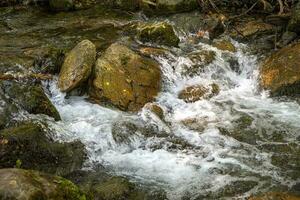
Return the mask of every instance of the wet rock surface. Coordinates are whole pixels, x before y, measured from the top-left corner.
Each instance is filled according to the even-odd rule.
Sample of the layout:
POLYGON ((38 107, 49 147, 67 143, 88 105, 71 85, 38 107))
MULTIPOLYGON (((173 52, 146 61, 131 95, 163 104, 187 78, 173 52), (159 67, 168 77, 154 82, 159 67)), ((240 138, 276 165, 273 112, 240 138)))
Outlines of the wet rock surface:
POLYGON ((59 87, 62 92, 69 92, 77 87, 78 87, 83 83, 87 81, 90 76, 92 72, 92 69, 96 60, 96 49, 95 45, 91 42, 87 40, 85 40, 81 42, 73 49, 67 55, 61 69, 58 82, 59 87))
POLYGON ((38 170, 49 173, 61 175, 69 173, 74 170, 81 168, 86 157, 84 145, 81 142, 77 141, 69 143, 62 143, 56 142, 51 139, 51 132, 44 126, 40 124, 32 122, 24 122, 15 127, 6 129, 0 131, 0 168, 10 168, 18 165, 25 169, 31 169, 38 170))
POLYGON ((158 93, 160 89, 161 74, 159 64, 155 61, 148 58, 144 58, 125 46, 117 43, 115 43, 109 47, 103 55, 97 60, 95 68, 94 80, 93 80, 91 92, 90 94, 92 98, 97 99, 101 101, 110 103, 115 106, 123 110, 133 111, 137 111, 143 107, 148 102, 152 101, 158 93))
POLYGON ((41 199, 74 200, 79 200, 86 199, 85 195, 70 181, 60 177, 42 173, 35 171, 26 170, 18 169, 0 169, 0 199, 15 199, 19 200, 28 199, 41 199))
POLYGON ((117 199, 140 200, 150 200, 154 199, 161 200, 167 200, 166 194, 162 191, 156 190, 152 191, 146 190, 131 182, 126 178, 122 177, 112 176, 108 174, 104 171, 103 172, 99 171, 76 171, 66 176, 68 178, 78 185, 80 189, 86 193, 91 199, 100 200, 113 200, 117 199))
POLYGON ((216 95, 220 92, 219 86, 218 85, 214 83, 215 84, 212 84, 208 87, 200 85, 192 86, 186 88, 179 93, 178 97, 188 103, 194 102, 203 99, 207 99, 211 98, 216 95))
MULTIPOLYGON (((33 85, 29 83, 25 83, 13 81, 0 81, 0 87, 3 93, 9 101, 11 105, 9 106, 8 110, 12 110, 14 106, 18 106, 21 109, 26 111, 31 114, 44 114, 54 118, 56 120, 60 120, 60 116, 57 110, 48 98, 44 92, 43 88, 39 85, 33 85)), ((7 115, 10 116, 9 112, 7 115)))
POLYGON ((172 25, 166 22, 161 22, 157 23, 147 24, 138 25, 137 30, 137 36, 140 41, 147 43, 152 43, 161 45, 172 46, 178 46, 180 40, 179 39, 174 30, 172 25))
MULTIPOLYGON (((16 188, 6 182, 0 186, 0 200, 2 186, 13 197, 21 192, 25 195, 48 199, 81 199, 168 199, 208 199, 238 198, 267 191, 299 191, 299 113, 297 105, 288 98, 269 98, 257 88, 257 57, 249 54, 256 52, 259 58, 298 39, 297 27, 287 26, 290 16, 285 14, 268 15, 269 10, 280 8, 253 1, 201 1, 164 0, 148 1, 123 0, 103 1, 96 5, 91 0, 51 0, 50 7, 26 7, 23 1, 5 1, 18 6, 0 9, 0 78, 10 78, 0 83, 0 130, 0 160, 0 167, 12 167, 38 170, 49 173, 63 175, 73 181, 87 195, 78 194, 78 188, 67 182, 72 189, 60 190, 60 178, 48 174, 46 179, 41 172, 29 172, 37 175, 39 180, 23 181, 24 173, 6 170, 10 184, 17 182, 16 188), (57 90, 56 76, 61 71, 64 76, 63 83, 68 83, 64 94, 57 90), (230 12, 222 14, 205 13, 206 6, 211 7, 214 2, 216 7, 230 12), (103 167, 104 172, 80 171, 84 162, 87 167, 103 167), (80 87, 80 95, 91 94, 90 99, 102 106, 89 103, 74 90, 80 87), (88 48, 77 50, 75 46, 86 39, 91 42, 88 48), (227 37, 230 33, 235 40, 242 41, 258 51, 250 51, 248 47, 227 37), (242 7, 255 5, 249 12, 242 7), (40 79, 53 105, 43 91, 40 79), (265 12, 251 17, 259 9, 265 12), (116 107, 125 112, 104 107, 116 107), (196 12, 200 4, 202 12, 196 12), (86 51, 90 51, 88 56, 84 55, 86 51), (98 60, 94 67, 96 56, 98 60)), ((296 93, 298 84, 289 73, 297 74, 296 66, 298 49, 288 50, 284 48, 278 52, 286 51, 270 61, 272 69, 280 71, 279 75, 269 77, 288 77, 280 83, 289 93, 274 91, 277 95, 296 93)), ((283 194, 277 195, 267 193, 267 198, 297 198, 296 196, 283 194)), ((270 87, 276 86, 279 78, 275 78, 270 87)), ((297 18, 294 12, 290 24, 297 18)))
POLYGON ((299 56, 300 44, 296 44, 291 46, 284 48, 274 53, 266 59, 263 63, 261 67, 261 84, 264 89, 270 90, 273 95, 299 95, 299 78, 298 76, 300 68, 299 67, 299 56))

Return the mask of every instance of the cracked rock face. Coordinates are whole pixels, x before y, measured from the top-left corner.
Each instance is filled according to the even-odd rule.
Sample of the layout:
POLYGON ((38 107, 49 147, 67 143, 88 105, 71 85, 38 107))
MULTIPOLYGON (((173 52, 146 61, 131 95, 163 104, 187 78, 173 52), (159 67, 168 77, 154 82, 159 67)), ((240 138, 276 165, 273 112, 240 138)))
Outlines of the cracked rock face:
POLYGON ((97 61, 95 66, 94 75, 94 79, 92 82, 90 93, 91 98, 92 98, 98 102, 111 104, 124 111, 137 111, 143 107, 147 103, 152 101, 159 91, 161 79, 161 73, 159 65, 156 61, 143 57, 133 51, 127 47, 116 43, 111 45, 97 61))

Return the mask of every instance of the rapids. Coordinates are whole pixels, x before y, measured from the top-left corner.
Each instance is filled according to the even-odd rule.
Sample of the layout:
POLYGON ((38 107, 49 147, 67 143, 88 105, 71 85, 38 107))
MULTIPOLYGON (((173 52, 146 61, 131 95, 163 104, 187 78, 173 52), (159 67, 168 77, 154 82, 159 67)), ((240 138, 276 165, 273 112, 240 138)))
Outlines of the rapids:
POLYGON ((284 191, 293 188, 299 177, 299 167, 290 152, 299 153, 300 137, 300 107, 297 103, 290 100, 280 100, 270 98, 267 91, 260 91, 258 83, 259 76, 258 67, 258 58, 248 53, 248 46, 232 40, 237 49, 236 53, 224 52, 204 43, 190 44, 187 37, 181 37, 180 49, 172 49, 168 55, 155 57, 161 64, 163 75, 162 91, 155 100, 165 110, 165 118, 164 122, 145 109, 136 114, 125 113, 88 102, 85 97, 74 97, 66 98, 66 94, 60 93, 56 85, 56 81, 44 82, 44 86, 52 101, 59 111, 62 118, 62 122, 47 121, 56 134, 55 139, 62 141, 80 140, 85 144, 88 151, 89 159, 86 164, 86 168, 94 168, 99 165, 103 166, 108 169, 114 174, 129 177, 131 181, 157 188, 166 189, 169 199, 190 199, 243 198, 259 191, 279 190, 284 191), (157 127, 158 132, 149 137, 136 133, 128 133, 130 140, 125 143, 115 143, 112 134, 112 126, 114 122, 127 117, 138 120, 142 119, 147 123, 157 127), (216 82, 220 87, 221 92, 216 96, 208 100, 202 100, 192 103, 186 103, 178 98, 178 92, 187 86, 200 83, 206 85, 216 82), (189 53, 196 52, 202 49, 211 50, 216 53, 216 60, 200 72, 189 76, 184 74, 184 70, 191 67, 193 63, 188 57, 189 53), (191 130, 180 122, 186 119, 197 119, 201 125, 201 130, 191 130), (238 71, 230 66, 229 57, 235 59, 238 63, 238 71), (176 138, 181 141, 175 144, 170 138, 176 138))

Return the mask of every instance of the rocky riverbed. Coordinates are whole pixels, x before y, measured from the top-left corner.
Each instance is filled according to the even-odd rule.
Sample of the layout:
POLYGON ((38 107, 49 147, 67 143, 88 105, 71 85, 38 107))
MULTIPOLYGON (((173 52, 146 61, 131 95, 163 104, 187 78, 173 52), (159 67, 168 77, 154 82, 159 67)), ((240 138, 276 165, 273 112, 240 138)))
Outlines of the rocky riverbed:
POLYGON ((300 108, 299 104, 300 82, 299 3, 294 2, 291 10, 274 7, 250 1, 228 2, 220 0, 211 5, 205 1, 187 0, 112 1, 74 0, 25 1, 5 0, 0 2, 0 199, 50 199, 143 200, 258 199, 300 199, 300 108), (253 5, 261 12, 245 9, 253 5), (284 13, 277 14, 277 8, 284 13))

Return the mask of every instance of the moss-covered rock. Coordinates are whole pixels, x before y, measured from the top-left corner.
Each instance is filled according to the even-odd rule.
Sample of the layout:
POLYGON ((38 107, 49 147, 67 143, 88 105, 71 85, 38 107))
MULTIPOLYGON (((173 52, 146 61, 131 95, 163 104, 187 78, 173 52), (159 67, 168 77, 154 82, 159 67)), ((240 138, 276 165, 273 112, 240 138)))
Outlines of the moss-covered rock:
POLYGON ((33 171, 18 169, 0 169, 0 199, 6 199, 25 200, 23 199, 32 200, 86 200, 86 196, 70 181, 61 177, 45 174, 37 171, 33 171))
POLYGON ((103 103, 109 103, 123 110, 132 111, 137 111, 144 106, 147 102, 151 102, 160 90, 161 72, 158 63, 153 60, 140 56, 127 47, 123 45, 115 43, 108 48, 102 56, 97 60, 95 68, 94 80, 92 82, 90 94, 91 98, 92 98, 103 103))
POLYGON ((143 24, 138 25, 137 30, 137 35, 139 40, 145 43, 149 42, 161 45, 172 46, 178 46, 178 45, 180 41, 174 30, 172 25, 166 22, 159 22, 155 23, 143 24))
POLYGON ((0 130, 4 128, 10 124, 8 123, 12 123, 13 121, 14 116, 19 110, 16 105, 12 104, 9 100, 5 95, 5 94, 1 88, 0 89, 0 124, 0 130))
POLYGON ((299 66, 300 58, 300 43, 299 43, 292 46, 286 47, 274 53, 265 60, 262 64, 260 72, 261 72, 261 84, 264 89, 270 90, 272 95, 296 95, 300 94, 300 64, 299 66))
POLYGON ((0 81, 0 88, 5 94, 5 95, 9 97, 10 101, 14 102, 15 104, 19 106, 26 111, 31 114, 44 114, 54 118, 56 120, 60 120, 60 116, 57 110, 48 98, 46 94, 44 92, 42 87, 38 85, 28 84, 30 83, 24 83, 13 81, 0 81))
POLYGON ((79 86, 88 79, 92 71, 92 68, 95 62, 96 58, 96 48, 94 44, 88 40, 84 40, 78 44, 72 51, 68 53, 61 69, 59 77, 58 84, 59 87, 62 92, 69 92, 75 88, 79 86))
POLYGON ((197 0, 149 0, 147 1, 141 1, 141 9, 146 13, 152 15, 163 15, 175 13, 184 12, 195 10, 199 7, 197 0))
POLYGON ((49 0, 50 9, 54 11, 65 11, 76 10, 85 9, 90 7, 96 3, 96 1, 94 0, 49 0))
POLYGON ((192 103, 198 101, 202 99, 206 99, 210 98, 219 94, 220 90, 219 86, 216 84, 214 83, 208 86, 198 85, 196 85, 187 87, 183 90, 179 92, 178 98, 183 100, 188 103, 192 103))
POLYGON ((298 2, 294 7, 293 9, 291 18, 288 25, 288 30, 291 31, 295 32, 300 33, 300 2, 298 2))
POLYGON ((50 139, 49 135, 50 133, 47 128, 39 124, 31 122, 27 122, 14 128, 5 129, 0 132, 0 167, 3 168, 15 167, 17 162, 21 163, 21 167, 25 169, 34 169, 49 173, 61 175, 77 169, 81 168, 86 156, 84 145, 80 142, 62 143, 56 142, 50 139))

